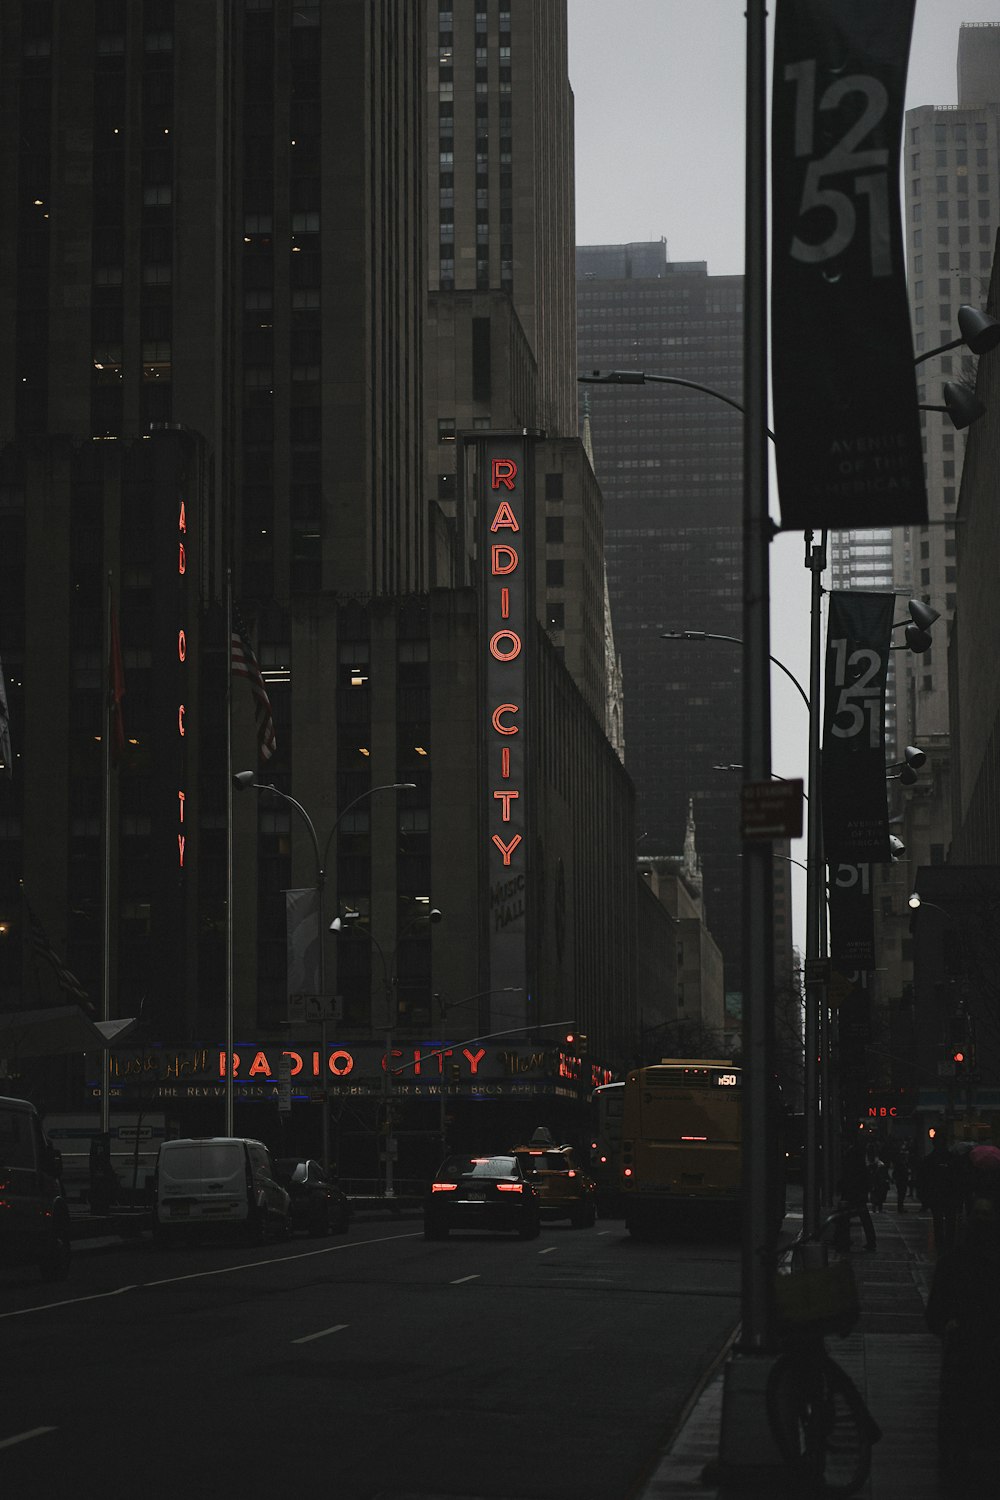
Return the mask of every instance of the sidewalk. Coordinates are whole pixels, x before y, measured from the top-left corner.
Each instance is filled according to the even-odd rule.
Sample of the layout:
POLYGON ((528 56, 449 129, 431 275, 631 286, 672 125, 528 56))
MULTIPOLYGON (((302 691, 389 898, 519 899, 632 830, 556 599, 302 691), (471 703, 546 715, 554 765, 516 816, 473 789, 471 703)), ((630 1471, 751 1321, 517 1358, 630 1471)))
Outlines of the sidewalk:
MULTIPOLYGON (((909 1201, 902 1216, 889 1206, 873 1217, 878 1239, 876 1252, 851 1255, 860 1293, 863 1316, 848 1338, 827 1340, 830 1353, 856 1383, 884 1436, 873 1448, 872 1475, 858 1494, 861 1500, 942 1500, 955 1492, 939 1482, 936 1429, 940 1341, 927 1331, 923 1314, 934 1264, 930 1214, 909 1201)), ((702 1485, 702 1469, 719 1455, 724 1373, 721 1365, 700 1395, 635 1500, 732 1500, 748 1491, 702 1485)), ((862 1243, 857 1224, 851 1229, 856 1252, 862 1243)))

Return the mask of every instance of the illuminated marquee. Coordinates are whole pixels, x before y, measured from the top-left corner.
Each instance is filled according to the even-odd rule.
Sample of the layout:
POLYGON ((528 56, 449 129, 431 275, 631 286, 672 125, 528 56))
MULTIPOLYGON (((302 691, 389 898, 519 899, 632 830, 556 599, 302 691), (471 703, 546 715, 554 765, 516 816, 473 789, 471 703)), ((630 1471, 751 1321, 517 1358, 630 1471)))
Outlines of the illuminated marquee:
MULTIPOLYGON (((186 610, 189 589, 185 587, 188 562, 187 539, 187 505, 182 497, 179 501, 177 524, 177 559, 179 623, 177 635, 178 683, 178 698, 176 723, 179 753, 178 760, 182 776, 186 775, 187 759, 185 741, 188 727, 186 723, 188 690, 186 610)), ((177 851, 178 867, 183 870, 185 861, 186 834, 184 813, 187 794, 183 782, 177 790, 177 851)))
POLYGON ((483 831, 488 882, 487 924, 492 1025, 499 1029, 524 1023, 527 981, 528 835, 530 811, 527 742, 530 727, 527 718, 530 631, 533 622, 531 449, 524 433, 507 438, 496 435, 482 441, 478 450, 482 623, 483 677, 486 695, 483 705, 483 831))

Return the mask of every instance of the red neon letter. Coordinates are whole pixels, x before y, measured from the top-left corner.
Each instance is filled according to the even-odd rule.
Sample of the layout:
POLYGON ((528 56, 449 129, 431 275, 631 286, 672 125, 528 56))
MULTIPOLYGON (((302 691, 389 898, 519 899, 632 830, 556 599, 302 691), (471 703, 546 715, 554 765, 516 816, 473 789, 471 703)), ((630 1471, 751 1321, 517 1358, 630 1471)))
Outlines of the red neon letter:
POLYGON ((351 1072, 354 1066, 354 1060, 351 1053, 343 1049, 335 1049, 329 1054, 328 1065, 329 1071, 337 1077, 341 1077, 351 1072))
POLYGON ((184 791, 178 791, 179 805, 179 820, 183 825, 184 819, 184 804, 186 799, 184 791))
POLYGON ((492 725, 499 734, 506 735, 518 734, 519 730, 516 725, 507 725, 500 722, 500 715, 508 713, 514 714, 518 712, 518 706, 513 704, 501 704, 494 711, 492 717, 492 725))
POLYGON ((492 841, 500 851, 503 856, 503 862, 505 866, 509 866, 511 862, 510 856, 521 841, 522 836, 519 834, 515 834, 509 845, 505 845, 499 835, 493 834, 492 841))
POLYGON ((493 794, 494 799, 503 801, 502 821, 506 822, 510 821, 510 801, 518 798, 520 793, 516 790, 495 790, 493 794))
POLYGON ((492 459, 492 488, 497 489, 504 485, 508 490, 514 490, 514 483, 517 473, 517 465, 509 459, 492 459))
POLYGON ((183 867, 184 863, 185 841, 185 836, 181 834, 177 835, 178 842, 179 866, 183 867))
POLYGON ((181 576, 186 573, 186 554, 183 542, 178 542, 178 571, 181 576))
POLYGON ((503 779, 509 779, 510 775, 510 747, 503 746, 501 752, 501 775, 503 779))
POLYGON ((186 658, 186 636, 184 630, 180 629, 178 633, 178 656, 180 661, 184 662, 186 658))
POLYGON ((303 1070, 303 1061, 301 1055, 293 1051, 284 1051, 282 1055, 288 1057, 291 1061, 291 1065, 290 1072, 292 1076, 296 1075, 303 1070))
POLYGON ((495 532, 500 529, 505 528, 515 531, 519 531, 519 525, 507 501, 502 501, 491 525, 491 531, 495 532))
POLYGON ((492 575, 501 576, 513 572, 518 566, 518 554, 514 548, 505 544, 492 544, 491 550, 492 554, 492 575))
POLYGON ((490 642, 490 649, 495 658, 503 662, 515 659, 521 651, 521 642, 516 633, 510 630, 502 630, 495 633, 490 642), (500 641, 509 641, 513 643, 513 648, 507 651, 500 650, 500 641))
POLYGON ((178 706, 178 731, 180 736, 184 737, 186 731, 185 730, 184 722, 185 708, 183 704, 178 706))
POLYGON ((186 512, 184 500, 182 500, 180 505, 179 522, 179 532, 186 532, 186 512))
POLYGON ((501 617, 506 620, 510 617, 510 591, 508 587, 501 588, 501 617))
POLYGON ((266 1056, 263 1051, 258 1051, 249 1070, 249 1076, 252 1077, 260 1073, 270 1075, 270 1070, 266 1056))
POLYGON ((471 1074, 476 1075, 478 1071, 478 1066, 485 1055, 485 1049, 481 1049, 475 1053, 466 1048, 463 1048, 463 1054, 468 1060, 470 1064, 471 1074))

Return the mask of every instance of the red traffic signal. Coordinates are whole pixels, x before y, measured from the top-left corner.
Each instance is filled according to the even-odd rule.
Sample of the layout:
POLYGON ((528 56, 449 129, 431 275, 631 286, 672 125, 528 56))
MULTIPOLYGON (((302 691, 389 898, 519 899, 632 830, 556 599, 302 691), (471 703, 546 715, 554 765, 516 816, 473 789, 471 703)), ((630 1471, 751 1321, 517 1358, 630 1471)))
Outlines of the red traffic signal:
POLYGON ((954 1051, 952 1054, 952 1059, 955 1064, 962 1064, 965 1060, 965 1052, 959 1049, 954 1051))

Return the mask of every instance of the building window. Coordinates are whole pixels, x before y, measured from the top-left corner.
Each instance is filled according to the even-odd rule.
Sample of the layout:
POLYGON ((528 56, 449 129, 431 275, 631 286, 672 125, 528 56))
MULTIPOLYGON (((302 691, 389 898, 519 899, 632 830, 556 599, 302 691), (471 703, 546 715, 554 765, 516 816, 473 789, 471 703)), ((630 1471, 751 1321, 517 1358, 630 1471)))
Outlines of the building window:
POLYGON ((454 418, 438 418, 438 442, 454 442, 456 439, 456 423, 454 418))

